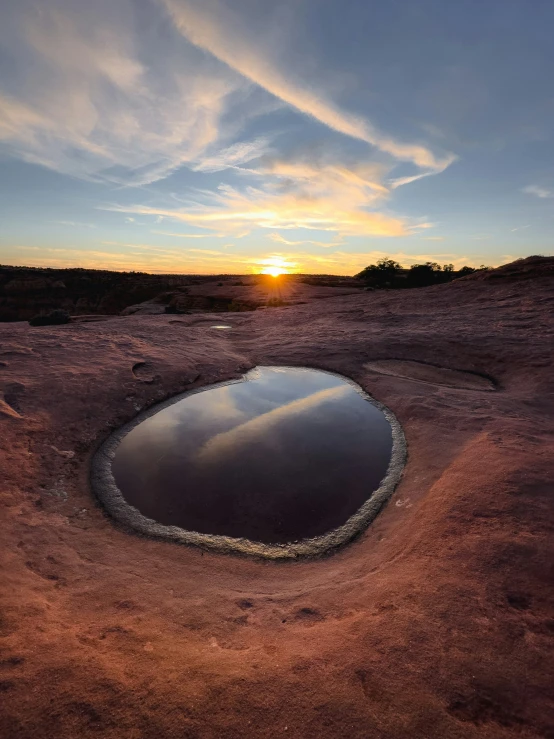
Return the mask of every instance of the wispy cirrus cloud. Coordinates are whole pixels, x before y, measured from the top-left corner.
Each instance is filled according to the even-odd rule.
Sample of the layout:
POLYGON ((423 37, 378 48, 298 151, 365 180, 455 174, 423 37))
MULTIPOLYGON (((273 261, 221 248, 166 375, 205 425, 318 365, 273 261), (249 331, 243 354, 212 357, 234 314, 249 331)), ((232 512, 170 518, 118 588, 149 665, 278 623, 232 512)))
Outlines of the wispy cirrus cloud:
POLYGON ((185 250, 189 253, 201 254, 205 256, 209 255, 214 256, 214 255, 221 256, 225 255, 225 252, 215 250, 190 248, 190 249, 185 250))
MULTIPOLYGON (((241 189, 228 185, 222 185, 208 196, 204 192, 205 202, 200 205, 193 196, 180 207, 112 204, 105 207, 109 210, 153 217, 162 216, 194 227, 238 236, 255 228, 276 230, 299 229, 335 233, 331 243, 338 244, 347 236, 405 236, 422 229, 433 227, 432 223, 408 220, 388 212, 384 207, 390 191, 381 183, 388 170, 387 166, 371 162, 365 163, 347 164, 319 158, 294 160, 272 157, 263 157, 248 171, 257 184, 241 189)), ((319 245, 325 245, 321 239, 319 245)))
POLYGON ((524 230, 531 227, 531 224, 525 224, 527 225, 516 227, 511 229, 511 232, 516 232, 522 230, 524 230))
POLYGON ((318 246, 326 248, 330 248, 338 246, 343 243, 343 239, 339 238, 328 242, 324 241, 310 240, 290 240, 277 233, 271 233, 270 237, 273 241, 284 244, 288 246, 298 246, 306 244, 318 246))
POLYGON ((246 195, 229 187, 220 195, 218 204, 201 209, 170 209, 139 205, 130 206, 118 205, 106 206, 107 210, 145 215, 160 215, 200 228, 215 230, 233 234, 247 227, 267 229, 306 229, 320 231, 330 231, 347 235, 399 236, 409 234, 409 228, 403 219, 382 213, 336 207, 332 200, 321 198, 316 201, 303 202, 294 196, 279 196, 266 193, 262 190, 254 191, 250 189, 246 195))
POLYGON ((415 175, 396 178, 391 179, 388 184, 390 188, 394 190, 394 189, 419 180, 428 176, 444 171, 443 169, 439 170, 432 169, 428 171, 420 173, 415 175))
MULTIPOLYGON (((310 86, 294 80, 274 63, 261 44, 256 43, 244 27, 244 23, 238 15, 231 12, 227 6, 220 3, 200 4, 190 0, 160 0, 167 9, 179 31, 193 44, 210 53, 229 67, 295 109, 339 133, 365 142, 400 161, 410 162, 429 171, 424 174, 443 172, 457 157, 449 152, 439 157, 423 145, 402 142, 381 132, 365 118, 343 110, 326 98, 322 92, 312 90, 310 86)), ((423 176, 419 174, 416 178, 404 178, 403 184, 423 176)))
MULTIPOLYGON (((195 239, 212 238, 217 235, 211 234, 182 233, 163 231, 153 230, 151 232, 155 234, 163 235, 172 237, 189 239, 195 239)), ((218 234, 219 237, 225 236, 225 234, 218 234)))
MULTIPOLYGON (((22 77, 21 85, 0 85, 0 144, 14 156, 81 179, 120 184, 145 184, 164 178, 181 166, 222 168, 246 161, 255 152, 260 153, 261 141, 230 145, 241 125, 223 119, 233 105, 233 96, 246 90, 250 84, 229 70, 211 65, 192 47, 186 47, 178 37, 166 39, 162 55, 143 46, 129 19, 133 17, 134 5, 126 0, 116 3, 99 0, 94 7, 78 3, 72 6, 62 0, 51 0, 38 9, 22 7, 11 27, 14 38, 10 40, 0 29, 0 39, 22 77)), ((260 111, 251 105, 241 115, 241 122, 260 111)))
POLYGON ((62 225, 69 227, 80 228, 78 227, 91 228, 95 228, 96 226, 95 224, 87 222, 81 222, 64 220, 55 221, 57 224, 62 225))
POLYGON ((270 141, 269 137, 260 137, 252 141, 242 142, 236 143, 213 154, 203 157, 201 161, 192 164, 191 168, 195 171, 202 172, 219 172, 226 169, 243 169, 245 165, 267 154, 270 149, 270 141))
POLYGON ((550 198, 554 198, 554 190, 550 190, 541 186, 535 185, 530 185, 523 188, 522 192, 533 195, 543 199, 550 198))
POLYGON ((134 229, 147 227, 152 233, 185 239, 240 238, 258 229, 275 232, 270 238, 286 246, 339 247, 351 237, 404 237, 433 226, 422 219, 396 214, 388 205, 398 187, 443 171, 457 158, 448 151, 437 152, 418 141, 403 141, 379 129, 367 118, 336 102, 326 84, 314 85, 307 75, 287 67, 285 54, 276 55, 268 42, 270 31, 258 35, 232 3, 215 0, 164 0, 142 5, 129 0, 98 0, 93 4, 64 0, 51 0, 39 6, 25 0, 12 5, 9 30, 0 30, 0 38, 20 77, 0 84, 0 146, 11 155, 73 177, 115 187, 151 185, 181 170, 188 178, 177 194, 145 187, 146 198, 126 196, 104 209, 123 213, 134 229), (297 129, 325 137, 318 151, 310 136, 290 137, 267 117, 258 125, 260 114, 287 111, 297 129), (278 232, 299 229, 322 233, 306 239, 289 238, 278 232), (167 218, 174 224, 162 232, 152 229, 167 218), (199 230, 206 233, 180 233, 176 226, 199 230))

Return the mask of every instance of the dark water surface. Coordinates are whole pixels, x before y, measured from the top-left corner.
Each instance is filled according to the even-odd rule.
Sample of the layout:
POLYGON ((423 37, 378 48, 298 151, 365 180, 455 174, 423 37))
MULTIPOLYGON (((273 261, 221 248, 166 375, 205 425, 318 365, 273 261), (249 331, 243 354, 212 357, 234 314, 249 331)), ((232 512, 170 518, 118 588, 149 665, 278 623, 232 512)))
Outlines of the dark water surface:
POLYGON ((125 500, 147 517, 166 525, 175 525, 191 531, 245 538, 266 543, 285 543, 323 534, 343 524, 368 499, 386 474, 392 451, 392 429, 384 414, 343 378, 314 370, 266 367, 249 372, 245 381, 217 387, 189 395, 147 419, 130 431, 118 446, 112 466, 115 481, 125 500))

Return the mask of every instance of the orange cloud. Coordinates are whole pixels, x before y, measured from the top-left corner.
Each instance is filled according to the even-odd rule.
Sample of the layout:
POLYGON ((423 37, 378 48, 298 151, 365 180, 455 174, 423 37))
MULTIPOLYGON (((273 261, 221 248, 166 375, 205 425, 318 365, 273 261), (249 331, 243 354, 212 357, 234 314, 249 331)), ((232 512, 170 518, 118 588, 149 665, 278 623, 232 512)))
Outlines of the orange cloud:
POLYGON ((199 228, 237 235, 253 228, 278 230, 283 229, 303 229, 332 232, 340 236, 331 243, 339 243, 348 235, 371 236, 406 236, 415 228, 427 227, 431 224, 409 225, 401 218, 375 209, 390 193, 381 181, 389 169, 382 164, 368 163, 350 167, 333 163, 276 160, 263 160, 256 169, 248 171, 260 180, 259 187, 249 187, 243 191, 221 184, 210 205, 167 209, 144 205, 126 206, 114 205, 107 208, 120 212, 168 218, 199 228))
POLYGON ((332 199, 321 198, 316 201, 305 201, 292 197, 263 198, 260 202, 250 201, 244 202, 243 196, 238 194, 228 198, 225 207, 215 207, 206 212, 197 212, 180 209, 169 210, 145 206, 110 206, 109 210, 146 215, 161 215, 201 228, 221 230, 225 229, 229 234, 248 225, 266 229, 305 229, 323 231, 331 231, 346 235, 379 236, 401 236, 410 234, 409 228, 402 219, 376 212, 369 212, 359 209, 346 209, 336 205, 332 199))

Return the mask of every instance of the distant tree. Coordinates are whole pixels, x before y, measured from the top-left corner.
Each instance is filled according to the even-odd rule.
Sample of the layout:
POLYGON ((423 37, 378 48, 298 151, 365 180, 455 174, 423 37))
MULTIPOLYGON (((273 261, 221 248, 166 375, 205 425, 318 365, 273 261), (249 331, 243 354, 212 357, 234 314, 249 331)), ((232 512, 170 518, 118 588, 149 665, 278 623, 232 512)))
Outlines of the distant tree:
POLYGON ((383 287, 392 286, 398 274, 402 268, 400 264, 393 259, 383 258, 378 261, 377 264, 369 265, 354 277, 358 279, 374 285, 377 287, 383 287))
POLYGON ((441 266, 438 262, 428 261, 421 264, 413 264, 409 270, 403 269, 399 263, 392 259, 384 258, 377 262, 364 268, 355 278, 365 282, 369 289, 389 287, 396 288, 405 288, 423 287, 445 283, 481 270, 487 270, 492 268, 485 265, 476 268, 464 266, 457 270, 451 262, 441 266))
POLYGON ((434 282, 439 283, 446 283, 452 281, 456 276, 453 263, 445 264, 441 268, 438 264, 434 270, 434 282))
POLYGON ((435 284, 440 278, 441 268, 438 263, 429 261, 424 264, 416 264, 411 267, 408 273, 407 280, 407 287, 423 287, 435 284))

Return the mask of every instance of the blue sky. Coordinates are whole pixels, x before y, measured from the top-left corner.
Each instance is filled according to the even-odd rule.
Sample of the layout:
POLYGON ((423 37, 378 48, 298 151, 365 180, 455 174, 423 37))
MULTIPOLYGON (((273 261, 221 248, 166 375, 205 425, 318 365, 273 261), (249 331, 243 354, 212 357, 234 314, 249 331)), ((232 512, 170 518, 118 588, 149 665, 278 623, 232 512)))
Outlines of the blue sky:
POLYGON ((408 265, 423 261, 497 265, 528 254, 551 254, 554 219, 554 4, 548 0, 463 0, 390 0, 386 3, 355 0, 97 0, 3 0, 0 39, 0 263, 144 270, 149 272, 248 273, 274 266, 291 271, 350 274, 385 255, 408 265))

